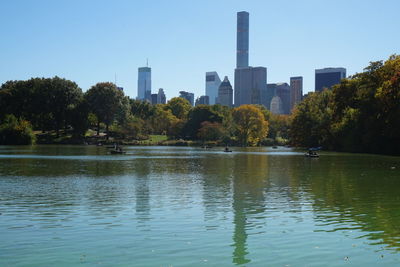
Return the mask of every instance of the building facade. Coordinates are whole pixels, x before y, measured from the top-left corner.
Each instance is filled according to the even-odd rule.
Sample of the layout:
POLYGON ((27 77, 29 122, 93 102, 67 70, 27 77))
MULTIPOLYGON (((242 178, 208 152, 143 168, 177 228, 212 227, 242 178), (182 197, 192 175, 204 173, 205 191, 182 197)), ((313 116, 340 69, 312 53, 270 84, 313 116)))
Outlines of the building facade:
POLYGON ((290 111, 292 111, 296 104, 297 105, 302 100, 303 88, 303 78, 302 76, 298 76, 296 77, 291 77, 290 80, 290 111))
POLYGON ((151 68, 147 67, 140 67, 138 70, 138 76, 137 99, 142 100, 146 100, 150 102, 151 102, 151 68))
POLYGON ((270 106, 270 111, 275 114, 284 114, 283 108, 283 104, 281 98, 278 96, 274 96, 271 101, 270 106))
POLYGON ((205 95, 198 97, 195 102, 195 106, 202 105, 209 105, 209 96, 205 95))
POLYGON ((151 94, 151 104, 156 105, 154 104, 158 104, 157 100, 158 96, 158 94, 151 94))
POLYGON ((189 92, 183 91, 178 92, 180 93, 180 96, 179 97, 183 98, 189 101, 189 102, 193 107, 194 105, 194 94, 189 92))
POLYGON ((157 104, 166 104, 166 96, 164 92, 163 88, 159 88, 157 96, 157 104))
POLYGON ((268 109, 270 110, 270 107, 272 99, 276 94, 276 90, 277 84, 275 83, 268 83, 266 87, 265 103, 264 106, 268 109))
POLYGON ((229 80, 227 76, 226 75, 223 81, 219 87, 218 92, 217 104, 218 104, 230 107, 233 106, 233 89, 229 80))
POLYGON ((316 69, 315 72, 315 92, 319 92, 323 90, 324 90, 324 88, 330 89, 333 85, 339 84, 341 80, 342 79, 346 78, 346 69, 344 68, 326 68, 322 69, 316 69))
POLYGON ((281 114, 290 114, 290 87, 288 83, 277 83, 276 90, 276 96, 277 96, 281 99, 282 105, 282 113, 278 113, 281 114))
POLYGON ((261 104, 262 93, 266 92, 267 76, 267 69, 264 67, 249 67, 245 68, 236 68, 235 71, 235 82, 234 80, 235 90, 234 94, 235 100, 235 106, 239 106, 245 104, 261 104))
POLYGON ((213 71, 211 72, 206 72, 205 83, 205 92, 206 94, 209 98, 209 104, 212 105, 216 103, 216 99, 218 95, 218 89, 221 83, 221 81, 217 72, 213 71))
POLYGON ((236 63, 236 68, 241 68, 250 66, 249 65, 249 60, 248 56, 249 50, 249 13, 244 11, 237 13, 237 40, 236 63))

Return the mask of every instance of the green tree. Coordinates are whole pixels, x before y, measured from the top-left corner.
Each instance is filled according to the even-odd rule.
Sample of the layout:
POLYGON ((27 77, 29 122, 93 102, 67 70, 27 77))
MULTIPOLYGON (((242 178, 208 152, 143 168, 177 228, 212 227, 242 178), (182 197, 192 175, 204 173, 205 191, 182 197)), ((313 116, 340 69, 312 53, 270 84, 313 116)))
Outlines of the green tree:
POLYGON ((204 141, 217 141, 222 139, 226 136, 226 132, 222 126, 222 123, 205 121, 201 123, 201 128, 199 129, 197 134, 198 138, 204 141))
POLYGON ((171 111, 174 116, 181 120, 186 120, 190 109, 191 109, 191 105, 189 101, 183 98, 179 97, 174 97, 168 101, 167 106, 171 111))
POLYGON ((151 127, 153 131, 154 134, 165 134, 169 132, 171 132, 171 128, 179 119, 174 116, 171 111, 171 110, 166 107, 166 105, 162 104, 158 104, 154 106, 154 112, 152 117, 151 115, 151 127))
POLYGON ((253 145, 257 145, 263 138, 267 136, 268 132, 268 123, 265 119, 264 115, 259 107, 252 105, 243 105, 233 110, 233 118, 235 125, 236 135, 240 144, 244 146, 253 145))
POLYGON ((211 106, 207 105, 198 105, 190 110, 187 123, 186 123, 184 131, 186 136, 192 139, 196 139, 198 130, 201 128, 201 123, 206 121, 211 122, 216 122, 221 123, 222 121, 222 116, 218 113, 214 111, 213 110, 211 106))
POLYGON ((4 119, 2 124, 0 124, 0 145, 29 145, 35 143, 36 139, 31 126, 29 122, 25 120, 18 119, 13 115, 6 115, 4 119))
POLYGON ((90 112, 96 115, 97 119, 97 135, 99 135, 100 123, 102 122, 106 125, 106 129, 107 137, 108 139, 109 127, 116 118, 117 114, 119 114, 122 109, 126 108, 125 102, 125 98, 123 92, 116 87, 115 84, 108 82, 104 82, 102 83, 98 83, 90 88, 86 93, 85 97, 88 103, 90 112))

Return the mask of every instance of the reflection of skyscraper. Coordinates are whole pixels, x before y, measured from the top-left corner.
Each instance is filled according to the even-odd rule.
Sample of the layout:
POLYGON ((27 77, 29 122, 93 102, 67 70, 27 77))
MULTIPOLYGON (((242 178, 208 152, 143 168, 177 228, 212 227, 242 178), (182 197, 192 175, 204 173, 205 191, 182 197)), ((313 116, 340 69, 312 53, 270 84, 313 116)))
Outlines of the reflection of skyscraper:
POLYGON ((211 105, 215 104, 217 96, 218 96, 218 89, 221 83, 221 81, 219 77, 217 72, 213 71, 214 72, 206 72, 206 87, 205 92, 206 90, 206 96, 210 97, 209 98, 209 104, 211 105))
POLYGON ((341 83, 340 82, 342 78, 343 80, 346 76, 346 69, 344 68, 326 68, 322 69, 316 69, 315 72, 315 91, 321 91, 325 88, 331 88, 333 85, 341 83))
POLYGON ((290 80, 290 110, 292 111, 295 105, 299 103, 302 99, 303 83, 303 77, 299 76, 300 77, 291 77, 290 80))
POLYGON ((147 67, 140 67, 138 70, 138 88, 137 99, 142 100, 146 100, 151 101, 151 68, 147 67))
POLYGON ((248 53, 249 47, 249 13, 244 11, 237 13, 237 49, 236 68, 241 68, 250 66, 249 65, 248 53))
POLYGON ((226 106, 231 107, 233 104, 233 90, 229 80, 227 76, 226 75, 223 81, 219 87, 218 92, 217 104, 225 105, 226 106))
POLYGON ((247 239, 248 235, 246 230, 253 228, 254 224, 248 219, 257 217, 260 222, 265 222, 265 220, 262 216, 265 210, 265 197, 264 193, 266 189, 265 185, 267 181, 265 178, 266 173, 268 173, 268 157, 248 154, 243 154, 235 157, 232 186, 233 194, 233 201, 232 205, 233 211, 234 229, 233 238, 234 244, 233 259, 233 263, 238 265, 248 263, 251 261, 248 257, 249 251, 248 253, 247 239))

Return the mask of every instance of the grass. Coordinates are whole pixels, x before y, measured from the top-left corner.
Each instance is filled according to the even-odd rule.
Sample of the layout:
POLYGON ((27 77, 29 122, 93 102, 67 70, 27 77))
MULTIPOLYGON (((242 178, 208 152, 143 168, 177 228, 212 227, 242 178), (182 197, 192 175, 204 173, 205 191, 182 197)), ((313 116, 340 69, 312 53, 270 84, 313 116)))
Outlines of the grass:
POLYGON ((146 145, 155 145, 163 142, 167 140, 168 139, 166 135, 149 135, 149 139, 140 141, 141 144, 146 145))

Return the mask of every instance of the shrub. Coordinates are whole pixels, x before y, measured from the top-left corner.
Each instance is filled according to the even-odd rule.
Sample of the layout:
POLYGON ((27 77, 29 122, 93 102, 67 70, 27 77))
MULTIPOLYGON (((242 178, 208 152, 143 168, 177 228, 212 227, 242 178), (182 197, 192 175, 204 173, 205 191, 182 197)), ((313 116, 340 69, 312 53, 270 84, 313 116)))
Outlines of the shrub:
POLYGON ((4 121, 0 126, 0 145, 26 145, 35 144, 36 138, 32 130, 32 126, 28 121, 21 119, 16 118, 14 115, 7 115, 4 120, 4 121))

